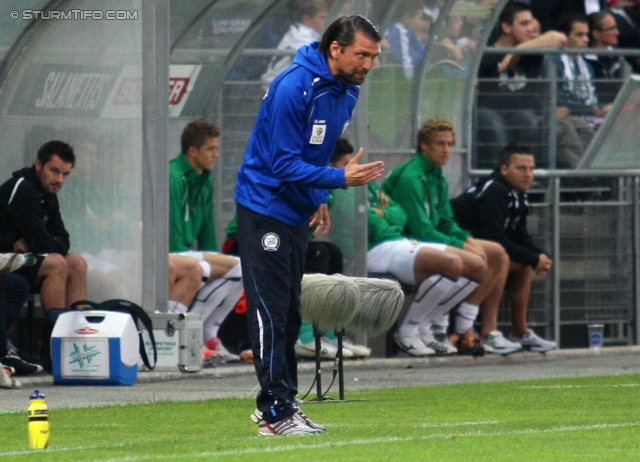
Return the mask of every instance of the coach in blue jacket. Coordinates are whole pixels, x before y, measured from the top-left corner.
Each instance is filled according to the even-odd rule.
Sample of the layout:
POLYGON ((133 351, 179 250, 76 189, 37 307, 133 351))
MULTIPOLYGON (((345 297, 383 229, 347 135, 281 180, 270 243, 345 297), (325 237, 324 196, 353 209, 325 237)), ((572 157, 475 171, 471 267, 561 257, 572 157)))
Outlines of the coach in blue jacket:
POLYGON ((310 421, 295 403, 297 391, 297 366, 294 347, 301 324, 300 305, 301 286, 309 226, 318 225, 316 232, 326 235, 330 228, 327 200, 329 189, 363 185, 380 177, 383 172, 383 162, 358 163, 363 154, 362 148, 344 169, 330 168, 328 164, 337 141, 350 121, 359 90, 380 51, 380 33, 370 21, 361 16, 340 17, 330 25, 320 41, 299 48, 292 65, 274 79, 265 95, 238 174, 235 197, 237 203, 238 233, 248 309, 249 332, 256 370, 261 389, 257 397, 257 408, 251 418, 259 424, 259 434, 264 436, 318 434, 325 428, 310 421))

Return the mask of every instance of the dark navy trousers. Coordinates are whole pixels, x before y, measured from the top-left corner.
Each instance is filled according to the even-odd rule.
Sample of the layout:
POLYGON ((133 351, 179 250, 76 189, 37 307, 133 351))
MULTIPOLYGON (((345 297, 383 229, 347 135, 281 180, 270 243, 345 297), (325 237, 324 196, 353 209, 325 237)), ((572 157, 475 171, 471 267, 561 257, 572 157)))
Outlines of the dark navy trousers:
POLYGON ((9 273, 7 274, 0 274, 0 357, 7 355, 7 330, 18 316, 19 311, 27 300, 30 292, 29 285, 26 280, 21 277, 14 274, 9 273))
POLYGON ((263 412, 263 420, 270 422, 276 422, 293 414, 293 405, 297 390, 297 362, 294 348, 299 334, 301 324, 300 303, 302 278, 309 233, 308 227, 296 228, 238 205, 237 211, 239 248, 247 303, 247 319, 251 346, 254 356, 254 364, 261 389, 257 397, 257 408, 263 412))

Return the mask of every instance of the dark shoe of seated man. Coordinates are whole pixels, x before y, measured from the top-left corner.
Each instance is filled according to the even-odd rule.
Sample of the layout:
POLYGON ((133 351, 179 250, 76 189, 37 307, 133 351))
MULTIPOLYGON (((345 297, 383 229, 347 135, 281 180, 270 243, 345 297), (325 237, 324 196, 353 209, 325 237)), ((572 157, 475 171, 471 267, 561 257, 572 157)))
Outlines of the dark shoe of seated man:
POLYGON ((43 367, 37 364, 30 363, 21 358, 16 352, 10 350, 6 356, 0 358, 0 364, 13 368, 15 371, 15 375, 20 376, 32 375, 39 373, 43 371, 43 367))

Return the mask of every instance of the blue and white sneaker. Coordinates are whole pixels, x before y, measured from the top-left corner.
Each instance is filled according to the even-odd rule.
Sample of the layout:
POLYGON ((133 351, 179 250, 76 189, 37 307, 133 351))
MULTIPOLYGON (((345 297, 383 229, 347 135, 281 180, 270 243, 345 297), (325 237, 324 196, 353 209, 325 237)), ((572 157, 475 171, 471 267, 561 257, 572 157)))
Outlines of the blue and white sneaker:
POLYGON ((521 344, 524 349, 534 352, 544 353, 553 349, 557 348, 557 343, 549 340, 544 339, 540 337, 532 330, 529 328, 521 338, 517 339, 512 338, 511 341, 521 344))
MULTIPOLYGON (((305 358, 315 358, 316 351, 315 350, 315 341, 307 343, 303 343, 298 339, 295 345, 295 352, 298 357, 305 358)), ((323 359, 335 359, 337 354, 337 348, 324 338, 322 338, 321 341, 320 357, 323 359)), ((343 351, 343 358, 344 356, 344 349, 343 351)))
POLYGON ((322 433, 322 431, 309 427, 300 420, 296 418, 294 413, 294 416, 289 417, 274 423, 270 423, 263 420, 260 420, 258 434, 261 436, 302 436, 317 435, 322 433))
MULTIPOLYGON (((294 419, 299 421, 311 428, 322 432, 326 432, 326 427, 323 426, 314 422, 304 413, 300 407, 296 405, 295 407, 295 412, 293 416, 294 419)), ((253 422, 257 424, 261 424, 263 414, 260 410, 256 408, 253 412, 250 417, 253 422)))
POLYGON ((396 334, 395 333, 394 338, 396 343, 400 348, 403 351, 412 356, 416 356, 418 357, 436 354, 435 350, 426 346, 422 341, 418 333, 413 336, 401 337, 396 334))
POLYGON ((429 348, 435 351, 436 355, 442 355, 457 354, 457 348, 453 346, 453 345, 447 335, 443 332, 438 332, 430 331, 426 334, 421 334, 420 338, 424 345, 429 348))
POLYGON ((483 343, 485 351, 495 353, 493 354, 508 355, 520 351, 524 348, 520 343, 507 340, 499 330, 492 330, 483 343), (492 351, 487 350, 487 346, 491 348, 492 351))

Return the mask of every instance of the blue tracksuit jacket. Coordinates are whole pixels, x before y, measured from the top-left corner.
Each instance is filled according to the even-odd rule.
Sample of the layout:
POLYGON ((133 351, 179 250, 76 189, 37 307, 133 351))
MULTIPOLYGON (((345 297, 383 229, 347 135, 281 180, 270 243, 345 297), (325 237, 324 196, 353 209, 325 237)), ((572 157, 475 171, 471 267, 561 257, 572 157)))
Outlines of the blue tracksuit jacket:
POLYGON ((344 170, 328 167, 329 160, 334 150, 336 142, 348 124, 357 101, 359 87, 334 78, 330 72, 324 56, 318 52, 318 42, 299 48, 294 58, 293 64, 272 82, 265 96, 246 150, 243 163, 238 173, 235 197, 237 203, 257 213, 271 217, 293 227, 304 227, 321 204, 327 201, 328 189, 345 187, 344 170))

